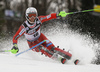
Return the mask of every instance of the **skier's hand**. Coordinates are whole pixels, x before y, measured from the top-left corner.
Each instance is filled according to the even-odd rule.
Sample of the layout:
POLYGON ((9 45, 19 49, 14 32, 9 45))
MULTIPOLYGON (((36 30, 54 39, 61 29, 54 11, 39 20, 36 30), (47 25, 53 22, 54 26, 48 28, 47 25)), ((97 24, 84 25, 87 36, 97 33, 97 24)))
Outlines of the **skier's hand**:
POLYGON ((13 48, 11 49, 11 53, 15 54, 18 53, 19 50, 17 44, 14 44, 13 48))
POLYGON ((58 15, 56 16, 66 17, 67 13, 64 11, 60 11, 58 15))

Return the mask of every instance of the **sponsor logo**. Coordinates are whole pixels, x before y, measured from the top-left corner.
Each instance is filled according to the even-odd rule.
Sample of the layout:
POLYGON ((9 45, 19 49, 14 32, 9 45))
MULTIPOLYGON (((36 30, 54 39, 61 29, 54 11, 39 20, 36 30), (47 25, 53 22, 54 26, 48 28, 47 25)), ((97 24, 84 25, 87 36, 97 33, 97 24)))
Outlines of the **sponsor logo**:
POLYGON ((53 44, 51 43, 50 43, 45 46, 47 47, 51 45, 53 44))
POLYGON ((48 15, 47 18, 48 19, 52 16, 50 15, 48 15))
POLYGON ((42 18, 41 19, 41 20, 46 19, 46 17, 42 18))
POLYGON ((22 29, 20 33, 18 34, 21 35, 24 33, 25 29, 22 29))

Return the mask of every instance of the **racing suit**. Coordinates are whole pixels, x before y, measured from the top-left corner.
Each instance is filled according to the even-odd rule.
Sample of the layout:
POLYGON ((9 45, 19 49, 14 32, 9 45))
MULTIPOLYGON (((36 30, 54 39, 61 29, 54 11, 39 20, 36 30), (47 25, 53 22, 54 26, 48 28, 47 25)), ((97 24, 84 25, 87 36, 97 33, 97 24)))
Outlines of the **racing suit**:
MULTIPOLYGON (((51 50, 52 47, 54 47, 54 45, 51 41, 46 38, 46 36, 42 33, 40 32, 40 28, 43 22, 53 19, 56 19, 57 18, 57 14, 55 13, 51 13, 50 15, 44 16, 40 16, 36 18, 34 24, 31 25, 27 20, 22 24, 16 33, 13 38, 13 44, 17 44, 17 42, 18 38, 22 36, 24 34, 26 39, 27 39, 28 44, 30 48, 34 46, 40 42, 44 40, 48 40, 48 41, 49 42, 44 42, 42 45, 43 47, 49 49, 47 50, 51 50)), ((35 49, 31 49, 34 51, 39 52, 38 48, 33 48, 35 49)))

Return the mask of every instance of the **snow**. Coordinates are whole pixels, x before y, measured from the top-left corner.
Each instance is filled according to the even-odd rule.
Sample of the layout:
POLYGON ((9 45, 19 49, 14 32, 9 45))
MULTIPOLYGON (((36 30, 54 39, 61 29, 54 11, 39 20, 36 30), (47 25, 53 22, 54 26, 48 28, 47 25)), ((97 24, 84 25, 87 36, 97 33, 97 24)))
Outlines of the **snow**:
MULTIPOLYGON (((15 55, 16 54, 12 54, 8 52, 4 53, 0 53, 0 72, 100 72, 100 65, 93 64, 91 63, 94 58, 95 60, 95 54, 94 49, 96 49, 97 48, 99 43, 94 44, 92 39, 89 36, 85 35, 81 35, 77 32, 75 32, 69 29, 66 29, 67 26, 63 26, 66 28, 60 29, 58 26, 58 30, 52 28, 52 31, 49 27, 48 30, 50 34, 44 33, 48 38, 50 40, 56 45, 54 46, 58 46, 59 45, 61 49, 64 48, 65 48, 66 51, 70 50, 72 54, 72 58, 65 63, 67 64, 61 64, 61 62, 59 61, 53 60, 49 58, 44 56, 45 55, 41 55, 41 53, 37 53, 32 51, 31 50, 18 56, 17 58, 15 55), (81 62, 77 65, 73 65, 75 64, 73 63, 75 59, 79 59, 80 61, 81 62)), ((19 52, 23 51, 30 48, 28 46, 27 44, 27 41, 24 39, 20 38, 18 42, 19 52)), ((8 49, 8 50, 11 49, 12 45, 11 39, 8 40, 1 43, 3 44, 1 44, 5 50, 8 49)), ((59 26, 59 23, 58 24, 59 26)))
POLYGON ((25 72, 99 72, 100 70, 100 65, 87 64, 85 65, 77 65, 63 64, 55 62, 56 63, 52 62, 43 60, 39 59, 41 60, 36 60, 25 58, 16 57, 11 55, 4 54, 0 54, 0 71, 3 72, 22 72, 20 71, 25 72))

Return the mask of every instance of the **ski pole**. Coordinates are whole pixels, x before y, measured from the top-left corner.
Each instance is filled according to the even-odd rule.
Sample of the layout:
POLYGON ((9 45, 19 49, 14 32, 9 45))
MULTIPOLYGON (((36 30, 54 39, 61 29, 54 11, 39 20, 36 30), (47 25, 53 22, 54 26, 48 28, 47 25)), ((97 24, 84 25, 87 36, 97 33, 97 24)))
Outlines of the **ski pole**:
POLYGON ((36 47, 49 40, 44 40, 42 41, 36 45, 31 48, 21 52, 15 55, 16 56, 17 56, 30 50, 31 50, 36 47))
POLYGON ((11 52, 11 50, 1 50, 0 52, 11 52))
POLYGON ((100 8, 96 8, 98 9, 93 9, 80 11, 74 12, 72 12, 66 13, 66 15, 79 13, 88 12, 96 10, 100 10, 100 8))

